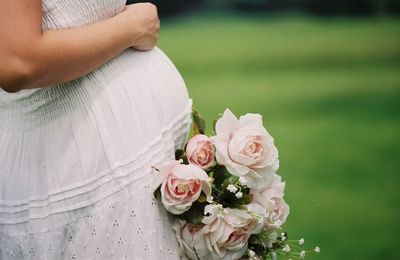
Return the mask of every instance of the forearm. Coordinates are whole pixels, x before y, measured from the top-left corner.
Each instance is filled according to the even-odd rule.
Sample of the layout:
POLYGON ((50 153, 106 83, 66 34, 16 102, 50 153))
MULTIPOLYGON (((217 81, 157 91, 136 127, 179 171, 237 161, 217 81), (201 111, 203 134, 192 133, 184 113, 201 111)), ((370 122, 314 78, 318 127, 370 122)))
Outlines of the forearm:
MULTIPOLYGON (((132 30, 126 30, 126 22, 123 21, 123 13, 112 18, 86 27, 66 30, 61 30, 51 31, 43 33, 38 43, 38 50, 27 55, 32 61, 33 82, 24 88, 31 88, 42 87, 69 81, 84 75, 92 71, 105 63, 126 49, 131 46, 136 36, 132 35, 132 30)), ((139 34, 138 30, 135 31, 139 34)))
MULTIPOLYGON (((25 68, 20 68, 23 72, 18 75, 18 73, 8 72, 9 78, 1 82, 12 91, 17 91, 21 89, 38 88, 69 81, 84 75, 92 71, 117 55, 132 45, 135 39, 141 35, 139 30, 126 29, 127 24, 123 13, 104 21, 84 27, 64 30, 57 30, 45 32, 35 38, 26 46, 16 46, 14 54, 10 56, 11 61, 8 63, 18 66, 25 66, 25 68)), ((8 66, 8 70, 13 70, 13 66, 8 66)), ((3 75, 8 73, 4 70, 3 75)), ((134 23, 129 26, 135 26, 134 23)))

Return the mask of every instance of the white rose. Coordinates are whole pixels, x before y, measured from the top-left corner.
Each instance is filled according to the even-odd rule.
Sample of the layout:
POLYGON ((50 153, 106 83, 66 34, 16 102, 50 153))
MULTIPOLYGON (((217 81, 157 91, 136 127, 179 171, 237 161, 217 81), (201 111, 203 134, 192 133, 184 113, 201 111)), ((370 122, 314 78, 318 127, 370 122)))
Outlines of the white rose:
POLYGON ((182 257, 186 257, 190 259, 198 259, 196 255, 196 253, 193 246, 195 234, 199 231, 200 231, 203 226, 204 225, 195 225, 191 224, 179 219, 176 219, 176 220, 172 226, 176 234, 177 239, 179 244, 180 254, 182 257))
POLYGON ((216 123, 216 136, 211 138, 216 147, 216 158, 219 163, 225 166, 230 173, 241 178, 245 182, 248 187, 257 188, 264 185, 276 171, 279 167, 278 152, 274 144, 274 140, 263 126, 261 114, 247 114, 237 119, 235 115, 227 108, 223 115, 216 123))
POLYGON ((205 216, 202 221, 205 225, 200 231, 196 233, 195 238, 194 247, 200 259, 238 259, 243 256, 247 248, 249 238, 256 227, 258 221, 245 211, 236 209, 224 208, 219 205, 207 205, 205 209, 205 216))
POLYGON ((248 205, 248 209, 263 215, 266 216, 265 220, 265 224, 270 227, 278 227, 282 225, 286 220, 289 213, 289 207, 286 203, 283 198, 284 194, 285 183, 281 181, 281 177, 273 173, 273 178, 272 182, 266 185, 258 190, 254 189, 250 189, 250 194, 252 194, 253 198, 252 202, 248 205))

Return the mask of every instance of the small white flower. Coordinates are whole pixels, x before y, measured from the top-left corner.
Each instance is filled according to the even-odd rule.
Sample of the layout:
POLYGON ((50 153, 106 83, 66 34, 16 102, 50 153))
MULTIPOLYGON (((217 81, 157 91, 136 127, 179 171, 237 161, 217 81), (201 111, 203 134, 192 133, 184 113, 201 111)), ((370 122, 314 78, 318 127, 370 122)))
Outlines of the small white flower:
POLYGON ((320 253, 320 249, 317 245, 314 250, 316 253, 320 253))
POLYGON ((281 236, 281 240, 284 241, 287 239, 286 236, 282 235, 284 236, 281 236))
POLYGON ((303 245, 305 241, 304 240, 302 237, 299 241, 299 245, 303 245))
POLYGON ((272 260, 276 260, 277 259, 277 255, 276 252, 271 252, 271 254, 272 260))
POLYGON ((236 193, 238 190, 238 188, 231 184, 229 184, 227 188, 227 190, 228 190, 232 193, 236 193))
POLYGON ((254 251, 249 249, 248 255, 252 258, 255 257, 255 252, 254 251))
POLYGON ((281 221, 278 219, 277 219, 274 224, 276 227, 280 227, 282 225, 282 221, 281 221))
POLYGON ((290 252, 291 249, 289 245, 285 245, 282 250, 284 252, 290 252))
POLYGON ((299 255, 301 259, 304 259, 306 253, 304 252, 306 251, 301 251, 299 255))
MULTIPOLYGON (((277 214, 274 212, 272 212, 269 216, 269 217, 271 221, 271 222, 275 222, 279 220, 277 214)), ((284 233, 280 234, 282 235, 283 234, 284 236, 284 233)))
POLYGON ((208 195, 206 200, 208 203, 212 203, 214 198, 213 196, 209 195, 208 195))
POLYGON ((241 177, 240 176, 239 181, 242 185, 246 185, 247 184, 247 180, 243 177, 241 177))
POLYGON ((238 192, 234 195, 239 199, 243 197, 243 193, 242 192, 238 192))

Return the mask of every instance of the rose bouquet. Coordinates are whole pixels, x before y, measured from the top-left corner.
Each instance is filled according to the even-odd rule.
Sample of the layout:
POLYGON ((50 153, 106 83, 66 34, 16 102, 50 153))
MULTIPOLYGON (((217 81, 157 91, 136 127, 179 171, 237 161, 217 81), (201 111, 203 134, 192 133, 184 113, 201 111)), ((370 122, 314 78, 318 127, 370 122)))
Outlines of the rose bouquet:
MULTIPOLYGON (((176 216, 176 220, 172 227, 175 231, 179 242, 182 258, 187 259, 274 259, 280 256, 296 259, 305 257, 306 251, 301 248, 304 240, 289 240, 287 234, 281 230, 289 213, 289 207, 283 199, 285 184, 276 173, 279 167, 278 151, 274 144, 274 140, 264 127, 260 114, 246 114, 238 119, 228 108, 214 124, 215 135, 210 137, 205 134, 205 122, 198 112, 193 111, 194 133, 183 150, 176 151, 175 160, 162 163, 154 168, 158 176, 156 186, 155 195, 169 212, 176 216)), ((317 246, 313 251, 320 252, 317 246)))

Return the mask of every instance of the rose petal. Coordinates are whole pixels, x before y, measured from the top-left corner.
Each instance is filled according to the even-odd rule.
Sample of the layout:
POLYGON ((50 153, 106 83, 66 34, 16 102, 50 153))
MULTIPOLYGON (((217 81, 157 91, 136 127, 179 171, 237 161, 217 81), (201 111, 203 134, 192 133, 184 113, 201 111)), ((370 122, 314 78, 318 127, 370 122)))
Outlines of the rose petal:
POLYGON ((232 161, 230 161, 225 165, 229 173, 231 173, 231 174, 239 177, 244 176, 248 174, 250 170, 248 167, 238 164, 232 161))
POLYGON ((221 118, 217 120, 216 125, 216 131, 217 135, 220 135, 226 138, 229 138, 229 134, 237 130, 240 126, 239 122, 236 116, 232 113, 230 109, 226 109, 223 114, 221 118))
POLYGON ((171 160, 164 163, 159 164, 154 167, 158 169, 159 170, 155 172, 156 176, 154 183, 154 186, 156 190, 168 176, 171 172, 171 169, 180 164, 180 162, 175 160, 171 160))
POLYGON ((192 165, 188 164, 190 165, 179 165, 173 168, 173 175, 177 178, 183 180, 189 180, 196 179, 204 181, 204 180, 208 180, 208 176, 206 172, 200 168, 196 166, 192 165))
POLYGON ((250 125, 261 126, 261 127, 263 126, 262 117, 260 114, 255 114, 249 113, 245 115, 244 115, 239 118, 240 125, 243 126, 252 126, 250 125))
POLYGON ((223 165, 225 165, 226 164, 228 159, 229 159, 228 150, 228 143, 224 142, 215 142, 216 150, 216 156, 217 162, 223 165))

